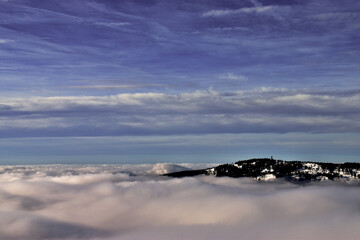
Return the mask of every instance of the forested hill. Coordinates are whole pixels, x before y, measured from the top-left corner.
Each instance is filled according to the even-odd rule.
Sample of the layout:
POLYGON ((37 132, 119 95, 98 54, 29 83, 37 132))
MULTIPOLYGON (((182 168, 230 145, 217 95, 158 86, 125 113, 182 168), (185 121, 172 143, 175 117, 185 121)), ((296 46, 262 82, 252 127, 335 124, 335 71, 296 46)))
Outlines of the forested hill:
POLYGON ((260 159, 254 159, 239 161, 232 164, 224 164, 211 168, 199 170, 193 170, 177 172, 165 174, 166 176, 175 177, 184 177, 200 175, 202 174, 207 175, 214 175, 218 177, 226 176, 235 178, 244 177, 250 177, 258 180, 267 181, 279 178, 284 178, 287 180, 297 182, 322 181, 328 180, 339 181, 360 180, 360 163, 341 163, 341 164, 317 162, 287 161, 270 159, 268 158, 262 158, 260 159))

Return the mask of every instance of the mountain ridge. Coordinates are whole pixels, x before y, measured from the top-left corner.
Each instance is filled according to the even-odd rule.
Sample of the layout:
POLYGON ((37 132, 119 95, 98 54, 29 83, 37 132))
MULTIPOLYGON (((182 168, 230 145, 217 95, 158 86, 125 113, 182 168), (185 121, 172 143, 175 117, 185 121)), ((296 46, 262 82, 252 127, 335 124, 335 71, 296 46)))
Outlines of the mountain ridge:
POLYGON ((349 181, 356 180, 360 181, 360 163, 353 162, 339 163, 332 163, 308 161, 292 161, 276 160, 272 158, 253 158, 255 159, 242 160, 229 164, 223 164, 215 167, 197 170, 189 170, 164 174, 165 176, 174 177, 188 177, 200 175, 213 175, 217 177, 231 177, 235 178, 246 177, 250 177, 262 181, 274 180, 280 178, 293 182, 298 183, 330 180, 335 181, 349 181))

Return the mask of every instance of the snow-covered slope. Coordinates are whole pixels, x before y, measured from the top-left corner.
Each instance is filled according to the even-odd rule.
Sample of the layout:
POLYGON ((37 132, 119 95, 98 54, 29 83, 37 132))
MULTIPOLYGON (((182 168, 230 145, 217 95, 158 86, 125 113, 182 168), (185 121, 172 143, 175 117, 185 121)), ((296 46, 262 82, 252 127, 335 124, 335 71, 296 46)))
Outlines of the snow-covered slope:
POLYGON ((265 159, 254 159, 239 161, 233 164, 226 164, 207 169, 200 170, 176 172, 167 174, 167 176, 178 177, 193 176, 202 174, 209 175, 214 175, 219 177, 224 176, 232 177, 236 178, 241 177, 250 177, 262 181, 270 181, 279 178, 284 178, 289 181, 296 182, 323 181, 327 180, 340 181, 356 181, 360 180, 360 163, 344 163, 340 164, 316 162, 286 161, 263 158, 265 159))

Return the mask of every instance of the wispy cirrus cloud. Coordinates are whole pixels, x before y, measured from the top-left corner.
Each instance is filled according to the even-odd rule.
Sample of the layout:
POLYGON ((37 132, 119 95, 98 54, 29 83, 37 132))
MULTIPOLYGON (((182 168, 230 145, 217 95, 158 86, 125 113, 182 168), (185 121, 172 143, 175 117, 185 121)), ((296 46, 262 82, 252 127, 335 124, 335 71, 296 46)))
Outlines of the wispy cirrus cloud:
POLYGON ((158 87, 162 87, 166 85, 160 84, 105 84, 101 85, 84 85, 70 86, 66 88, 81 89, 92 89, 96 90, 96 89, 100 90, 107 89, 134 89, 139 88, 158 87))
POLYGON ((100 26, 115 27, 117 27, 128 26, 132 24, 129 22, 96 22, 93 24, 100 26))
POLYGON ((225 9, 211 10, 204 13, 203 14, 202 16, 205 17, 218 17, 236 14, 249 13, 257 13, 259 14, 268 12, 275 11, 281 7, 278 6, 257 6, 253 7, 247 7, 236 9, 225 9))
MULTIPOLYGON (((98 78, 107 79, 140 79, 144 83, 171 84, 173 91, 193 90, 195 86, 204 89, 214 85, 211 77, 223 73, 235 73, 241 70, 251 81, 247 82, 248 89, 270 84, 276 87, 293 87, 302 88, 306 86, 319 89, 329 86, 340 89, 347 89, 357 82, 358 70, 358 48, 355 36, 359 14, 352 10, 358 8, 358 3, 347 1, 340 4, 333 1, 297 2, 267 2, 251 1, 233 2, 216 1, 212 3, 188 2, 184 8, 181 3, 162 1, 145 3, 141 1, 125 1, 122 5, 105 2, 79 1, 75 0, 71 3, 57 1, 53 6, 40 2, 32 3, 28 1, 16 2, 1 2, 0 13, 3 20, 0 29, 1 39, 13 39, 12 43, 2 44, 0 51, 0 66, 2 79, 13 79, 0 82, 0 94, 22 94, 30 89, 35 92, 42 88, 61 95, 65 87, 87 79, 93 79, 95 86, 98 78), (283 20, 281 25, 270 18, 283 20), (201 17, 203 13, 209 17, 201 17), (26 80, 30 75, 32 80, 26 80)), ((84 95, 84 89, 68 89, 67 95, 84 95)), ((106 89, 99 89, 99 95, 114 94, 106 89)), ((227 84, 215 86, 230 89, 227 84)))
POLYGON ((240 74, 230 73, 225 73, 227 74, 223 74, 219 76, 220 79, 229 80, 245 81, 249 79, 245 76, 240 74))
POLYGON ((14 41, 15 40, 7 39, 0 38, 0 44, 13 43, 14 41))

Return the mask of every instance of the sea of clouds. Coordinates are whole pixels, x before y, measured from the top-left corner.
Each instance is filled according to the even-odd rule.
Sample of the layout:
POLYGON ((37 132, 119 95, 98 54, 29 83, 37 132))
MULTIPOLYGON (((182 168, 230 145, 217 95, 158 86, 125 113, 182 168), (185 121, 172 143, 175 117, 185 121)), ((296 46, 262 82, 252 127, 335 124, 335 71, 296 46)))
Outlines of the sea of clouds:
POLYGON ((185 164, 177 165, 162 163, 164 164, 124 165, 55 165, 33 166, 0 166, 0 240, 25 239, 29 240, 54 239, 103 239, 107 240, 126 239, 302 239, 357 239, 360 234, 360 196, 359 185, 327 182, 304 185, 298 185, 280 180, 273 182, 259 182, 249 178, 234 179, 225 177, 202 176, 187 178, 169 178, 158 174, 181 170, 208 167, 212 165, 197 165, 185 164))

